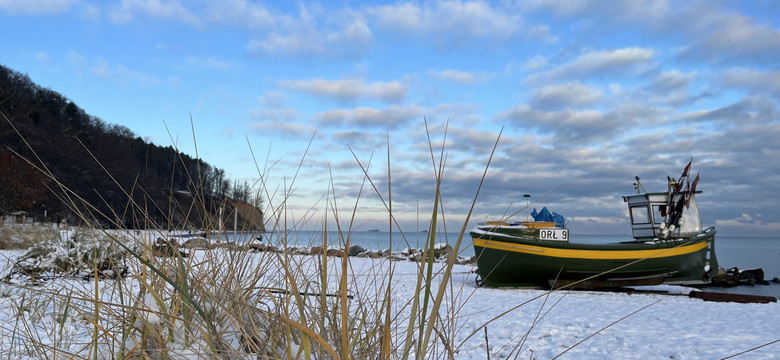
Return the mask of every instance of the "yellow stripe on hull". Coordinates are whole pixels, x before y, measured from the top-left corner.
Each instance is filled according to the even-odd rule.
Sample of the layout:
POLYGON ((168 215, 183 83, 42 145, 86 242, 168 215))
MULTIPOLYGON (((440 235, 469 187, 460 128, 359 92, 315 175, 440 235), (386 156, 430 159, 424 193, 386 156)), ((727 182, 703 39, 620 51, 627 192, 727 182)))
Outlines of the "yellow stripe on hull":
POLYGON ((601 260, 625 260, 651 258, 661 258, 678 256, 697 252, 707 247, 708 241, 702 241, 687 245, 681 245, 676 247, 670 248, 643 250, 599 250, 577 249, 567 249, 555 248, 523 244, 518 244, 500 241, 477 238, 473 238, 473 242, 475 246, 513 252, 553 257, 601 260))

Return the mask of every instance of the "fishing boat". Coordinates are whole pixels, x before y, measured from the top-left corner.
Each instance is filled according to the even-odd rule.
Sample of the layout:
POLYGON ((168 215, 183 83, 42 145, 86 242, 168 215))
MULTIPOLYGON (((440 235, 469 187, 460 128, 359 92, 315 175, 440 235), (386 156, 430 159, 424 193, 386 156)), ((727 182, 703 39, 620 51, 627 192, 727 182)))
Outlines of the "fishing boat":
POLYGON ((665 192, 645 192, 637 176, 634 185, 638 193, 622 197, 629 211, 633 240, 616 243, 589 244, 572 242, 563 217, 545 210, 539 213, 534 210, 534 220, 511 223, 504 221, 488 222, 470 230, 477 262, 477 284, 494 287, 526 286, 594 288, 663 284, 701 284, 709 281, 708 268, 718 269, 714 247, 715 227, 702 228, 695 195, 702 192, 695 189, 700 176, 690 181, 690 162, 679 179, 667 177, 668 187, 665 192))

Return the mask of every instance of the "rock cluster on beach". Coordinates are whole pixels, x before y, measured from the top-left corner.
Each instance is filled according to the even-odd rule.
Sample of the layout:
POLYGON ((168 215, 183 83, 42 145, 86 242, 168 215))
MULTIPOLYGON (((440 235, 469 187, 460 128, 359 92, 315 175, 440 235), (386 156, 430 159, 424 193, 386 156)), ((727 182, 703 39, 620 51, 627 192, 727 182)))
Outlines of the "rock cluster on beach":
MULTIPOLYGON (((421 262, 428 257, 427 251, 421 249, 408 248, 395 253, 388 249, 382 250, 368 250, 358 245, 352 245, 348 248, 326 248, 318 245, 307 247, 294 246, 285 248, 259 242, 253 242, 246 244, 239 244, 231 242, 213 243, 202 237, 193 237, 183 242, 180 248, 189 249, 206 249, 225 248, 237 251, 266 252, 285 252, 297 255, 326 255, 332 257, 342 257, 347 256, 361 258, 389 258, 395 260, 400 260, 421 262)), ((434 261, 439 262, 446 261, 448 257, 454 250, 449 244, 438 244, 434 247, 433 256, 434 261)), ((462 257, 458 256, 455 264, 471 264, 475 263, 474 257, 462 257)))

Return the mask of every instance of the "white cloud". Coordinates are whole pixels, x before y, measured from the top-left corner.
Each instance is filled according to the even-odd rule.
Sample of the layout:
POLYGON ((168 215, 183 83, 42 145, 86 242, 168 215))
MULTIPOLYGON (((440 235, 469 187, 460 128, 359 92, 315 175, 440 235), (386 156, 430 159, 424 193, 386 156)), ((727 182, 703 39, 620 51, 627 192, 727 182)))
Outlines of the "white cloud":
POLYGON ((284 80, 279 82, 280 86, 293 90, 310 94, 314 96, 331 99, 344 102, 359 99, 376 99, 388 102, 394 102, 406 99, 408 92, 408 85, 400 82, 379 82, 367 83, 361 79, 339 80, 311 79, 309 80, 284 80))
POLYGON ((46 52, 44 51, 40 51, 36 53, 35 56, 37 60, 43 63, 48 63, 51 59, 50 55, 46 52))
POLYGON ((687 89, 690 82, 696 75, 696 71, 689 73, 683 73, 678 70, 674 69, 672 70, 662 72, 657 75, 653 82, 653 87, 661 91, 670 91, 683 89, 687 89))
POLYGON ((410 121, 420 119, 423 115, 423 109, 415 105, 410 106, 392 106, 387 108, 381 109, 365 107, 360 107, 352 109, 338 109, 328 110, 315 114, 314 118, 320 125, 327 126, 338 126, 361 127, 366 128, 371 127, 385 129, 394 129, 410 121))
POLYGON ((75 2, 74 0, 0 0, 0 12, 4 12, 12 14, 53 14, 68 11, 75 2))
POLYGON ((605 18, 615 22, 632 23, 639 21, 646 22, 667 16, 670 10, 668 0, 645 0, 623 1, 599 0, 537 0, 526 4, 525 9, 532 11, 547 11, 552 12, 556 17, 585 19, 579 21, 587 21, 595 17, 605 18))
POLYGON ((524 21, 516 9, 497 6, 493 2, 471 1, 437 1, 420 5, 412 3, 406 3, 376 6, 369 9, 368 13, 374 16, 377 24, 380 28, 406 35, 412 35, 433 40, 437 45, 446 47, 453 46, 462 46, 466 41, 476 39, 488 40, 491 44, 499 44, 519 34, 526 33, 545 31, 544 27, 526 29, 524 21))
POLYGON ((746 89, 753 93, 766 93, 771 95, 780 101, 780 70, 772 70, 764 71, 755 69, 740 67, 729 69, 722 74, 721 82, 727 87, 734 87, 746 89))
POLYGON ((296 120, 300 117, 300 113, 296 109, 282 108, 262 108, 260 109, 250 110, 250 116, 254 119, 265 122, 267 121, 283 123, 291 123, 296 120))
POLYGON ((68 61, 71 65, 76 66, 78 67, 83 66, 86 61, 86 57, 74 50, 70 50, 66 53, 66 57, 68 61))
POLYGON ((560 85, 551 85, 545 86, 538 90, 532 95, 531 102, 533 106, 545 109, 553 109, 573 107, 580 107, 592 105, 603 98, 603 94, 599 89, 587 86, 578 81, 574 81, 560 85))
POLYGON ((601 147, 606 147, 608 143, 614 141, 616 136, 633 127, 640 122, 649 126, 654 115, 650 109, 640 106, 624 105, 606 110, 582 109, 559 109, 549 110, 536 108, 523 104, 507 110, 497 116, 497 120, 511 122, 510 127, 527 131, 536 130, 543 134, 548 134, 554 136, 548 141, 554 141, 557 149, 570 149, 583 148, 585 144, 597 144, 601 147))
POLYGON ((274 16, 270 12, 262 3, 251 3, 244 0, 223 0, 215 2, 210 2, 206 7, 204 12, 207 19, 212 22, 240 25, 251 29, 264 28, 269 27, 275 24, 274 16))
POLYGON ((676 69, 659 72, 647 86, 636 91, 633 95, 636 98, 645 99, 645 103, 668 104, 674 107, 686 104, 706 96, 706 94, 701 94, 696 96, 692 96, 690 88, 690 84, 697 76, 697 71, 693 71, 689 73, 684 73, 676 69))
POLYGON ((168 20, 174 20, 186 24, 200 27, 202 23, 199 17, 176 0, 169 1, 157 0, 122 0, 120 4, 110 11, 110 18, 116 23, 127 23, 132 21, 138 14, 143 14, 168 20))
POLYGON ((584 54, 574 60, 555 68, 529 76, 528 80, 533 82, 538 81, 546 81, 558 79, 574 79, 593 76, 601 76, 633 70, 640 70, 645 69, 653 58, 653 50, 644 48, 632 47, 605 51, 592 51, 584 54))
POLYGON ((224 60, 220 60, 212 58, 201 57, 187 56, 184 61, 187 66, 198 68, 206 68, 218 70, 226 70, 231 67, 231 63, 224 60))
POLYGON ((716 122, 718 127, 725 130, 733 126, 744 126, 750 123, 755 124, 768 124, 776 120, 780 114, 777 102, 760 95, 748 95, 736 102, 731 104, 721 106, 717 108, 709 110, 701 110, 695 111, 685 114, 684 118, 692 120, 716 122))
POLYGON ((687 22, 685 27, 681 29, 691 38, 691 43, 681 49, 680 56, 684 59, 716 63, 720 62, 741 64, 750 63, 758 63, 774 67, 780 60, 780 31, 768 25, 757 23, 755 19, 741 14, 719 11, 707 4, 687 8, 680 16, 687 22))
POLYGON ((292 29, 290 34, 284 35, 277 32, 268 35, 263 39, 255 39, 250 41, 247 46, 248 52, 270 55, 293 56, 324 56, 337 58, 344 57, 358 56, 366 52, 373 41, 373 33, 366 23, 358 19, 356 19, 335 31, 319 30, 302 23, 299 28, 292 29))
POLYGON ((430 71, 431 75, 437 78, 450 81, 461 84, 465 84, 469 85, 477 83, 486 82, 490 81, 492 77, 491 75, 485 73, 473 72, 469 72, 451 69, 446 69, 444 70, 430 71))
POLYGON ((110 80, 121 86, 137 85, 146 86, 156 86, 161 84, 162 82, 153 75, 140 71, 131 69, 121 64, 111 65, 104 58, 100 58, 95 61, 95 65, 91 66, 89 70, 92 74, 102 78, 110 80))
POLYGON ((262 93, 264 95, 258 96, 258 100, 262 105, 273 108, 281 108, 284 102, 287 98, 286 94, 279 91, 273 90, 269 90, 262 93))
POLYGON ((255 122, 250 125, 255 132, 265 135, 276 134, 289 138, 299 138, 303 135, 311 134, 316 130, 302 124, 285 121, 272 120, 272 121, 255 122))

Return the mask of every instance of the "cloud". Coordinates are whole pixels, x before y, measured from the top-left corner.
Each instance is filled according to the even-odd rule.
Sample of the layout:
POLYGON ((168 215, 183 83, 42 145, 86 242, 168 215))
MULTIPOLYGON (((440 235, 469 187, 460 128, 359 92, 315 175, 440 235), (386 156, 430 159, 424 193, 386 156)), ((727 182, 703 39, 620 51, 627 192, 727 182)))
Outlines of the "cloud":
POLYGON ((218 70, 228 70, 231 66, 231 62, 212 58, 202 57, 189 56, 185 58, 184 63, 186 66, 196 68, 204 68, 218 70))
POLYGON ((353 101, 357 99, 364 99, 379 100, 387 102, 398 102, 406 99, 408 95, 408 85, 397 81, 387 82, 378 82, 368 83, 361 79, 336 80, 318 79, 311 79, 307 80, 283 80, 279 82, 279 86, 289 89, 309 94, 316 97, 344 102, 353 101))
POLYGON ((376 6, 368 9, 367 13, 373 16, 379 28, 407 36, 412 35, 426 41, 430 39, 437 46, 442 48, 459 47, 469 44, 475 44, 470 40, 480 40, 479 44, 500 44, 518 35, 537 36, 549 36, 549 29, 544 26, 527 26, 516 8, 495 6, 495 3, 478 1, 436 1, 419 5, 407 2, 396 4, 376 6))
POLYGON ((68 11, 77 2, 73 0, 26 0, 22 1, 10 0, 0 0, 0 12, 5 12, 11 14, 54 14, 68 11))
POLYGON ((546 109, 555 109, 577 107, 584 107, 592 105, 603 98, 603 93, 596 88, 586 86, 578 81, 574 81, 560 85, 551 85, 545 86, 534 92, 531 96, 530 104, 535 108, 546 109))
POLYGON ((258 100, 262 105, 273 108, 282 108, 283 104, 287 99, 287 95, 280 91, 274 90, 269 90, 264 92, 262 96, 258 96, 258 100))
POLYGON ((548 141, 554 141, 555 146, 562 149, 572 149, 590 144, 605 147, 618 135, 631 128, 641 120, 647 123, 647 108, 625 105, 605 111, 595 110, 576 110, 572 109, 556 110, 547 110, 534 108, 528 105, 521 105, 511 109, 507 110, 496 116, 497 120, 501 122, 507 121, 511 123, 509 127, 526 131, 535 129, 544 134, 550 134, 554 137, 548 141))
POLYGON ((177 1, 149 0, 122 0, 119 5, 110 11, 110 18, 117 24, 128 23, 134 20, 135 16, 142 14, 167 20, 173 20, 182 23, 199 27, 202 25, 201 19, 194 13, 177 1))
POLYGON ((627 2, 616 2, 608 0, 537 0, 527 4, 526 9, 530 11, 547 11, 552 12, 556 17, 588 19, 597 18, 615 22, 636 23, 637 20, 641 20, 646 21, 658 19, 668 15, 670 8, 667 0, 638 0, 627 2))
POLYGON ((687 89, 691 80, 696 76, 697 72, 695 71, 686 74, 679 71, 680 70, 672 69, 674 70, 664 71, 657 75, 653 82, 653 87, 660 91, 670 91, 683 90, 687 89))
POLYGON ((95 62, 89 69, 92 74, 102 78, 110 80, 121 86, 139 85, 144 86, 157 86, 163 83, 155 76, 142 71, 131 69, 122 64, 110 65, 105 59, 99 58, 95 62))
POLYGON ((299 123, 294 123, 287 121, 265 121, 261 122, 254 122, 250 124, 251 128, 257 133, 265 135, 269 135, 273 134, 282 136, 288 138, 299 139, 303 135, 308 136, 314 132, 314 129, 299 123))
POLYGON ((352 109, 336 109, 323 111, 315 114, 313 118, 318 124, 328 127, 340 126, 366 128, 395 129, 400 127, 413 120, 420 119, 423 115, 423 110, 418 106, 391 106, 387 108, 381 109, 366 107, 360 107, 352 109))
POLYGON ((294 109, 284 108, 262 108, 250 110, 250 115, 253 119, 257 119, 259 121, 286 122, 292 122, 299 119, 301 115, 298 111, 294 109))
POLYGON ((669 104, 673 106, 679 106, 709 96, 705 93, 698 96, 692 96, 690 90, 690 83, 697 77, 697 72, 684 73, 675 69, 664 71, 657 74, 646 87, 637 92, 633 97, 646 99, 647 103, 669 104))
POLYGON ((204 11, 206 19, 212 22, 230 24, 239 24, 251 29, 259 29, 271 27, 276 23, 274 17, 271 13, 262 3, 251 3, 244 0, 223 0, 215 2, 209 2, 204 11))
POLYGON ((532 75, 528 77, 528 82, 537 82, 567 79, 578 79, 590 77, 599 77, 646 69, 653 57, 654 51, 650 49, 634 47, 602 51, 590 51, 567 63, 555 68, 532 75))
POLYGON ((43 51, 38 51, 40 52, 36 52, 35 55, 36 59, 42 63, 48 63, 51 59, 50 55, 47 52, 43 51))
POLYGON ((449 69, 443 70, 434 70, 430 71, 431 75, 436 78, 449 81, 460 84, 470 85, 478 83, 488 82, 493 76, 485 73, 471 72, 449 69))
POLYGON ((718 7, 713 8, 707 3, 703 3, 688 8, 679 14, 677 21, 686 25, 680 29, 690 37, 690 44, 681 48, 679 55, 681 59, 696 62, 734 64, 760 64, 773 67, 780 61, 780 31, 768 25, 757 23, 755 18, 732 12, 719 11, 718 7))
POLYGON ((747 89, 750 93, 757 94, 767 94, 773 96, 776 100, 780 100, 780 70, 772 70, 764 71, 750 68, 739 67, 729 69, 722 73, 720 82, 727 88, 740 88, 747 89))
POLYGON ((685 118, 700 121, 708 121, 713 122, 723 130, 738 126, 750 124, 767 124, 776 121, 780 116, 780 112, 777 101, 773 101, 764 96, 756 95, 748 95, 734 103, 710 110, 702 110, 691 112, 685 115, 685 118))
POLYGON ((333 58, 339 58, 359 56, 365 53, 373 42, 373 33, 364 21, 358 19, 354 20, 335 31, 319 30, 308 24, 303 24, 298 28, 293 28, 289 34, 281 34, 277 32, 268 35, 264 38, 251 40, 247 46, 247 51, 253 54, 258 54, 295 57, 296 56, 323 56, 333 58))

